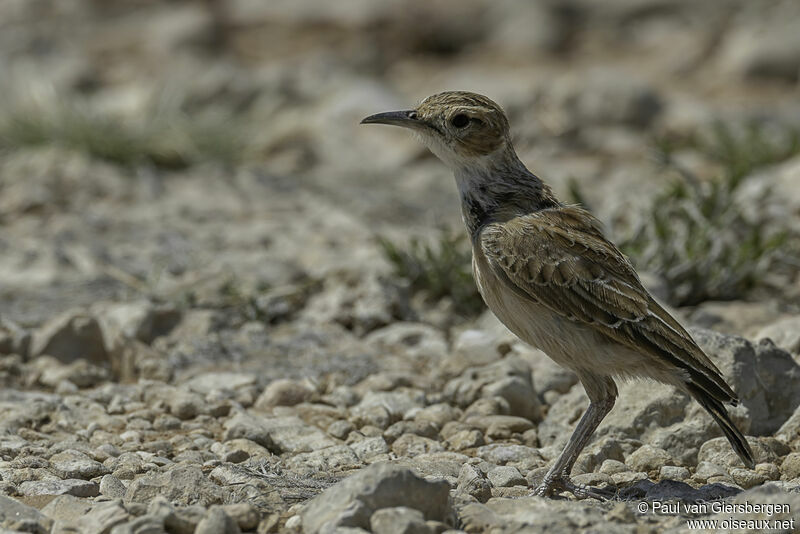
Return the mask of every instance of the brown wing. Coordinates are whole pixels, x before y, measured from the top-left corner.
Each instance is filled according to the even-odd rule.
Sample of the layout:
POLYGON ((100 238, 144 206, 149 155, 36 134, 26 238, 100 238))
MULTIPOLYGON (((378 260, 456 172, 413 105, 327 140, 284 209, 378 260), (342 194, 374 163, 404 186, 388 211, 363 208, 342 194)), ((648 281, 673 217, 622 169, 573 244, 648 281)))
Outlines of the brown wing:
POLYGON ((723 402, 737 402, 737 397, 720 375, 719 371, 676 320, 667 313, 647 292, 627 258, 603 236, 600 223, 586 211, 576 206, 565 206, 518 217, 506 222, 489 224, 480 235, 481 248, 495 274, 518 294, 541 304, 570 320, 589 325, 606 337, 630 348, 663 360, 688 373, 693 383, 723 402))

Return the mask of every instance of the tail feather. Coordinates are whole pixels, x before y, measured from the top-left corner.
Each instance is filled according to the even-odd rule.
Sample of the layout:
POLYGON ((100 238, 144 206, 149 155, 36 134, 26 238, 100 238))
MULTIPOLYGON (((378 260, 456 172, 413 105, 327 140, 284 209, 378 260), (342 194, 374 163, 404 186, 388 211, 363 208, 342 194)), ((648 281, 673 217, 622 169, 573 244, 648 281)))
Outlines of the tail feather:
POLYGON ((693 384, 687 384, 688 391, 692 396, 712 417, 722 430, 734 450, 743 462, 748 468, 753 469, 755 464, 753 453, 745 437, 732 421, 726 409, 721 401, 713 397, 703 389, 693 384))

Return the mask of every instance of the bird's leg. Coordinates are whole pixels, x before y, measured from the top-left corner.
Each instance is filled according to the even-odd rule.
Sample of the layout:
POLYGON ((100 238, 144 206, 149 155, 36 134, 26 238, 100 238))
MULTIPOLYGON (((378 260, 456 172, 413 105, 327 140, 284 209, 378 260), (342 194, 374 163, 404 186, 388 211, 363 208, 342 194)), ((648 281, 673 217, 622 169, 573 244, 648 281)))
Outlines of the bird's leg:
POLYGON ((604 417, 610 412, 614 405, 617 393, 616 387, 611 378, 599 381, 605 387, 595 388, 600 384, 596 382, 590 385, 587 381, 582 380, 590 396, 591 401, 588 408, 582 417, 565 447, 554 464, 545 476, 541 485, 536 488, 534 494, 540 496, 548 496, 556 490, 567 490, 579 498, 594 497, 600 499, 604 499, 610 496, 604 492, 581 484, 572 483, 569 478, 573 465, 604 417))

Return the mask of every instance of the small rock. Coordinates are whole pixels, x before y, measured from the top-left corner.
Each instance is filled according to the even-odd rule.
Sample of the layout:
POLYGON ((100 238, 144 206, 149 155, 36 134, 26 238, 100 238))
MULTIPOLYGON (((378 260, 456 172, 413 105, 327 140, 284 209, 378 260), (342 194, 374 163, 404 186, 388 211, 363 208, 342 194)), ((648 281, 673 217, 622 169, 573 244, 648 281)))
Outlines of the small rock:
POLYGON ((678 466, 664 465, 660 468, 659 475, 660 480, 666 479, 682 481, 690 478, 690 474, 687 468, 678 466))
MULTIPOLYGON (((591 472, 595 470, 607 459, 613 459, 623 461, 626 454, 629 455, 641 446, 641 443, 635 440, 617 438, 610 436, 603 436, 589 444, 579 457, 573 470, 579 469, 585 472, 591 472)), ((557 450, 558 454, 562 451, 557 450)))
POLYGON ((405 507, 392 507, 378 510, 373 513, 370 519, 370 523, 371 531, 375 534, 425 534, 429 533, 433 534, 431 529, 426 525, 424 516, 421 511, 405 507))
POLYGON ((163 522, 165 528, 168 532, 178 534, 194 534, 198 524, 206 515, 206 511, 203 507, 195 506, 183 507, 177 508, 164 497, 158 496, 151 501, 147 507, 147 515, 154 516, 160 518, 163 522))
POLYGON ((777 347, 769 339, 762 339, 756 345, 741 337, 731 336, 697 328, 691 328, 690 332, 696 341, 718 366, 749 412, 750 428, 742 430, 755 435, 772 435, 789 418, 800 403, 800 365, 794 361, 789 353, 777 347))
POLYGON ((224 490, 207 479, 199 466, 176 465, 165 472, 141 476, 135 479, 127 488, 124 499, 126 503, 146 503, 158 496, 162 496, 176 504, 188 505, 197 503, 206 506, 213 504, 218 504, 224 501, 224 490))
POLYGON ((621 523, 635 523, 636 517, 628 503, 623 502, 619 502, 605 515, 606 519, 621 523))
POLYGON ((291 452, 308 452, 336 445, 335 441, 326 435, 319 428, 309 425, 299 418, 294 416, 274 417, 262 417, 242 412, 235 415, 224 423, 225 432, 224 439, 246 438, 259 444, 276 453, 291 452))
POLYGON ((98 318, 108 347, 112 347, 120 336, 132 339, 136 339, 149 345, 156 337, 167 335, 180 321, 182 312, 169 305, 162 305, 156 306, 148 300, 140 300, 131 302, 115 303, 100 303, 92 306, 92 313, 98 318))
POLYGON ((262 458, 269 457, 271 454, 269 450, 259 444, 247 439, 235 439, 224 442, 224 454, 234 454, 247 455, 248 458, 262 458))
POLYGON ((337 420, 327 427, 327 431, 330 435, 338 439, 344 440, 355 428, 353 424, 349 421, 345 420, 337 420))
POLYGON ((169 409, 171 414, 182 420, 192 419, 202 412, 203 408, 206 404, 205 400, 198 394, 178 389, 173 392, 169 399, 169 409))
MULTIPOLYGON (((302 517, 298 515, 295 515, 288 518, 285 524, 285 529, 288 531, 299 531, 303 526, 303 522, 302 517)), ((311 531, 304 530, 306 533, 311 531)))
POLYGON ((366 344, 373 346, 383 351, 388 350, 399 352, 406 358, 412 360, 439 360, 448 353, 448 343, 442 331, 427 324, 410 322, 396 322, 372 332, 364 338, 366 344))
POLYGON ((392 443, 392 451, 400 457, 412 457, 420 455, 444 450, 442 444, 437 441, 413 434, 405 434, 392 443))
POLYGON ((699 481, 705 483, 711 478, 723 476, 727 476, 726 470, 716 464, 706 461, 701 461, 698 465, 695 471, 694 478, 699 481))
POLYGON ((4 436, 0 437, 0 456, 6 456, 15 457, 22 449, 28 445, 28 441, 16 435, 9 436, 4 436))
POLYGON ((538 450, 528 447, 515 444, 494 443, 477 448, 476 455, 486 461, 496 465, 517 464, 527 463, 534 464, 540 464, 544 462, 538 450))
POLYGON ((447 438, 448 448, 453 450, 460 451, 481 446, 485 444, 483 433, 477 430, 461 430, 452 435, 447 438))
POLYGON ((17 354, 25 358, 27 357, 31 341, 31 334, 26 330, 6 317, 0 317, 0 354, 17 354))
POLYGON ((21 483, 18 488, 20 494, 27 496, 44 495, 72 495, 78 497, 96 497, 99 493, 99 488, 98 484, 89 481, 74 479, 68 479, 64 480, 56 480, 26 481, 21 483))
POLYGON ((311 401, 316 393, 315 389, 309 382, 286 379, 279 379, 270 383, 256 401, 254 407, 260 410, 265 410, 277 406, 293 406, 305 402, 311 401))
POLYGON ((52 319, 34 333, 31 349, 31 353, 34 357, 44 354, 50 355, 65 363, 69 363, 79 359, 85 359, 95 363, 105 363, 108 359, 101 329, 96 319, 84 311, 74 308, 52 319))
POLYGON ((216 506, 212 506, 204 518, 198 524, 194 534, 240 534, 241 530, 237 524, 225 511, 222 507, 216 506))
POLYGON ((800 476, 800 452, 792 452, 786 456, 781 464, 782 480, 792 480, 800 476))
POLYGON ((443 480, 448 482, 451 486, 455 486, 462 465, 470 458, 464 455, 454 452, 446 451, 423 454, 410 458, 400 458, 396 464, 413 469, 416 474, 428 480, 436 481, 443 480))
POLYGON ((606 487, 614 485, 612 476, 606 474, 597 472, 591 472, 587 473, 577 474, 572 476, 572 480, 577 484, 581 484, 594 487, 606 487))
POLYGON ((352 408, 352 421, 358 426, 370 425, 385 429, 395 422, 403 419, 411 410, 421 408, 424 403, 424 394, 416 390, 397 390, 389 392, 382 392, 370 391, 365 394, 360 403, 352 408))
POLYGON ((371 275, 357 280, 326 279, 325 287, 309 299, 302 313, 302 319, 315 324, 337 323, 352 331, 358 336, 362 336, 396 321, 410 318, 412 314, 409 307, 406 291, 389 281, 371 275))
POLYGON ((164 523, 161 518, 148 515, 135 518, 126 523, 118 525, 112 528, 109 534, 141 534, 160 533, 165 532, 164 527, 164 523))
POLYGON ((305 453, 299 453, 292 456, 285 461, 288 468, 301 473, 308 472, 316 473, 321 472, 329 473, 346 469, 351 469, 361 465, 361 462, 353 450, 348 445, 337 445, 305 453))
POLYGON ((775 464, 771 463, 760 463, 755 465, 755 470, 757 474, 764 476, 768 480, 778 480, 780 477, 780 470, 775 464))
POLYGON ((101 494, 109 498, 116 499, 120 499, 124 497, 126 489, 125 487, 119 479, 113 475, 109 474, 101 478, 99 486, 99 490, 101 494))
POLYGON ((573 372, 557 364, 542 351, 520 344, 514 346, 513 353, 518 354, 527 361, 529 362, 533 371, 533 385, 536 392, 542 396, 549 392, 556 393, 562 395, 568 392, 578 381, 577 375, 573 372))
POLYGON ((310 501, 302 510, 302 530, 309 534, 339 526, 369 529, 372 514, 379 509, 403 506, 421 511, 425 519, 444 521, 450 516, 449 493, 449 486, 445 481, 430 482, 417 477, 410 469, 388 464, 375 464, 360 471, 326 490, 321 494, 310 501))
POLYGON ((183 385, 190 390, 205 395, 217 391, 234 391, 247 388, 256 384, 257 378, 255 374, 251 373, 221 372, 211 372, 197 375, 183 385))
POLYGON ((41 372, 39 383, 46 386, 58 388, 74 393, 80 388, 86 388, 95 386, 110 379, 110 373, 108 369, 93 364, 84 359, 79 359, 69 363, 63 364, 53 357, 43 354, 32 363, 41 372))
POLYGON ((735 468, 735 467, 728 470, 730 475, 736 483, 745 489, 748 489, 763 484, 767 479, 767 477, 757 471, 743 468, 735 468))
POLYGON ((635 471, 654 472, 658 472, 664 465, 672 465, 674 462, 670 455, 662 449, 646 444, 635 451, 626 458, 626 464, 630 465, 635 471))
POLYGON ((486 417, 496 415, 508 415, 511 411, 508 401, 500 397, 484 397, 476 400, 465 409, 463 419, 482 417, 486 417))
POLYGON ((492 487, 490 483, 482 472, 474 466, 465 463, 460 469, 457 481, 456 493, 470 495, 482 503, 488 501, 492 496, 492 487))
POLYGON ((487 477, 494 487, 509 487, 519 485, 525 485, 528 483, 516 467, 506 466, 499 466, 492 469, 487 473, 487 477))
POLYGON ((626 487, 635 484, 640 481, 648 480, 648 476, 647 473, 641 472, 628 471, 626 472, 622 472, 611 475, 614 484, 619 487, 626 487))
POLYGON ((618 460, 612 459, 605 459, 602 463, 599 469, 600 472, 610 475, 627 472, 631 471, 631 468, 624 463, 618 460))
POLYGON ((499 345, 503 342, 499 337, 488 331, 470 329, 462 332, 456 337, 452 351, 452 356, 448 356, 444 363, 446 372, 452 376, 461 374, 469 367, 487 365, 497 361, 502 355, 499 351, 499 345))
POLYGON ((138 454, 130 452, 126 452, 121 454, 116 458, 107 462, 117 478, 128 479, 132 479, 134 475, 141 473, 145 471, 144 462, 143 458, 138 454), (126 476, 120 476, 123 472, 126 476))
POLYGON ((365 438, 350 444, 350 447, 356 455, 361 461, 366 462, 375 457, 388 453, 390 449, 383 437, 377 436, 375 437, 365 438))
POLYGON ((794 446, 795 444, 800 445, 800 406, 799 404, 793 413, 776 432, 775 436, 794 446))
POLYGON ((100 502, 94 505, 89 512, 82 517, 78 523, 81 527, 80 532, 87 534, 103 534, 109 532, 116 526, 124 523, 131 517, 120 501, 116 500, 108 502, 100 502))
POLYGON ((425 421, 409 420, 404 421, 399 421, 393 424, 383 432, 383 436, 387 441, 391 443, 404 434, 413 434, 427 438, 434 439, 438 437, 439 433, 436 427, 433 423, 425 421))
POLYGON ((530 420, 520 417, 508 415, 490 415, 486 416, 478 416, 468 417, 465 422, 484 431, 488 437, 496 439, 505 439, 509 438, 514 434, 521 434, 533 428, 533 424, 530 420))
POLYGON ((89 479, 109 473, 109 469, 101 463, 94 460, 82 452, 75 450, 69 449, 53 455, 50 459, 51 466, 58 475, 63 478, 78 479, 89 479))
POLYGON ((259 523, 259 511, 255 506, 249 503, 236 503, 224 505, 222 507, 226 514, 234 520, 242 531, 246 531, 255 530, 259 523))
POLYGON ((49 533, 53 525, 53 520, 45 515, 35 508, 24 504, 14 499, 0 495, 0 529, 6 529, 10 532, 16 531, 16 526, 25 527, 27 532, 42 533, 49 533))
POLYGON ((459 406, 466 407, 482 397, 499 397, 505 400, 509 406, 509 415, 519 416, 534 421, 540 421, 542 417, 541 408, 536 393, 533 388, 530 365, 519 357, 511 357, 503 359, 482 367, 475 367, 465 370, 462 375, 450 381, 445 385, 444 394, 459 406))
MULTIPOLYGON (((723 466, 742 467, 741 459, 738 456, 732 449, 726 438, 721 437, 709 440, 702 445, 698 454, 698 462, 710 462, 723 466)), ((756 463, 761 463, 766 462, 770 463, 777 462, 778 456, 775 452, 766 446, 764 442, 764 438, 756 439, 751 438, 747 440, 751 447, 756 463)))
POLYGON ((92 509, 92 505, 91 501, 70 495, 60 495, 51 501, 45 506, 41 510, 43 514, 59 522, 67 522, 71 523, 76 522, 92 509))
POLYGON ((772 324, 761 329, 753 338, 759 340, 766 338, 771 340, 777 346, 784 350, 796 355, 800 355, 800 316, 792 316, 780 320, 772 324))
POLYGON ((446 403, 437 403, 425 407, 416 412, 414 418, 418 421, 428 421, 441 428, 449 422, 458 420, 462 416, 462 411, 456 407, 446 403))

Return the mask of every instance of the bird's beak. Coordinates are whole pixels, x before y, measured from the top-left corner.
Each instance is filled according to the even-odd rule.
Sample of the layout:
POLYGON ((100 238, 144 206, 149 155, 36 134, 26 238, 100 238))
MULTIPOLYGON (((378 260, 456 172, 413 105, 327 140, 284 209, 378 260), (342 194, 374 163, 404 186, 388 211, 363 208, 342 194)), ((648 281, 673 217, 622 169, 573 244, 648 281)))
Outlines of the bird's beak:
POLYGON ((364 118, 361 122, 361 124, 383 124, 407 127, 414 127, 420 124, 415 110, 404 110, 402 111, 395 111, 379 113, 364 118))

